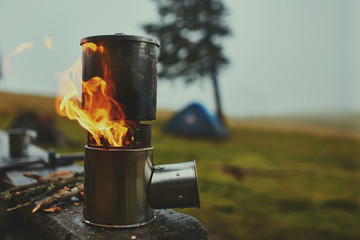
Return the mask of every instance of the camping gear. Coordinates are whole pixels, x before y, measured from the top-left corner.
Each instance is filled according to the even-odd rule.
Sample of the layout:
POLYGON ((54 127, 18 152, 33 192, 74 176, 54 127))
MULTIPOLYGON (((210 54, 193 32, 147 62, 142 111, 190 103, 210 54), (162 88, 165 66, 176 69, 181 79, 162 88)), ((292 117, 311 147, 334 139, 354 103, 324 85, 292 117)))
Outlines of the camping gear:
POLYGON ((185 135, 195 137, 210 137, 216 139, 223 139, 228 137, 228 133, 223 125, 216 116, 211 116, 207 111, 204 106, 198 103, 192 103, 182 110, 175 115, 169 122, 165 127, 165 131, 167 132, 185 135))
POLYGON ((83 51, 83 97, 82 107, 85 112, 99 112, 103 114, 87 114, 91 122, 91 130, 88 129, 88 141, 85 151, 84 174, 85 172, 83 218, 86 223, 98 226, 124 228, 141 226, 152 222, 155 218, 153 209, 172 208, 199 207, 196 167, 195 163, 187 164, 169 164, 158 166, 154 165, 153 158, 153 148, 151 144, 151 125, 142 121, 150 121, 156 119, 156 99, 157 87, 156 70, 158 41, 150 38, 120 34, 87 37, 81 40, 81 44, 83 51), (90 117, 95 115, 102 119, 107 112, 106 122, 102 125, 90 117), (106 132, 103 126, 107 124, 112 126, 106 132), (161 201, 156 194, 160 192, 162 196, 161 201), (93 83, 100 85, 87 87, 93 83))

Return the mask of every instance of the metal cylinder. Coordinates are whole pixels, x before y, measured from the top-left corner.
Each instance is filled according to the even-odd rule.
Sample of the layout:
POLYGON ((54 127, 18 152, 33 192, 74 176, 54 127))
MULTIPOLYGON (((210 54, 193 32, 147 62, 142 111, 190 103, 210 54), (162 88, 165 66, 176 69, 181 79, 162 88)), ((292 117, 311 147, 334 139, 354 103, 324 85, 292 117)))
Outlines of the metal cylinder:
POLYGON ((11 158, 17 158, 28 157, 28 147, 32 140, 36 138, 37 134, 34 130, 24 129, 10 129, 8 130, 9 142, 9 154, 11 158))
POLYGON ((153 158, 153 147, 138 149, 124 149, 118 148, 110 149, 94 148, 86 146, 85 151, 84 174, 85 172, 84 189, 84 198, 83 215, 85 222, 93 225, 109 227, 118 227, 120 228, 141 226, 154 220, 154 214, 147 202, 147 197, 146 193, 152 172, 153 158))
POLYGON ((148 194, 148 201, 150 206, 154 209, 173 208, 177 208, 200 207, 197 178, 196 163, 197 162, 194 161, 188 162, 172 164, 160 165, 155 166, 149 187, 148 194))
POLYGON ((81 45, 88 43, 96 44, 97 48, 89 48, 83 47, 83 81, 87 81, 94 77, 99 77, 107 82, 111 82, 114 88, 114 96, 110 96, 122 107, 127 120, 154 120, 156 116, 157 75, 157 50, 159 46, 159 42, 154 39, 144 37, 119 34, 107 35, 86 37, 81 40, 81 45))

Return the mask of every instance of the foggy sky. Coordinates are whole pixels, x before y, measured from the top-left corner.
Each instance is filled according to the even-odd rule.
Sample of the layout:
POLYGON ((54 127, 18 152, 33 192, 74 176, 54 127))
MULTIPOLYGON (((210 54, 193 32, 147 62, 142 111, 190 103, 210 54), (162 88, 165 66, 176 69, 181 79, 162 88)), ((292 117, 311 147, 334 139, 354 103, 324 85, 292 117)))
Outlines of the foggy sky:
MULTIPOLYGON (((360 2, 354 0, 228 0, 224 2, 229 10, 228 22, 233 32, 231 37, 223 40, 225 52, 230 60, 229 66, 220 72, 220 85, 225 114, 240 117, 258 115, 269 115, 360 111, 360 71, 358 66, 360 59, 360 2)), ((33 0, 0 0, 0 51, 2 58, 23 42, 34 42, 33 47, 13 57, 9 65, 9 73, 0 80, 0 91, 6 91, 32 93, 54 96, 58 89, 56 73, 68 68, 81 56, 80 39, 87 36, 110 34, 121 32, 132 35, 147 35, 142 29, 140 25, 157 20, 157 12, 155 4, 150 0, 120 1, 86 1, 82 0, 68 1, 33 0), (53 39, 54 50, 49 52, 42 41, 47 35, 53 39)), ((186 88, 181 81, 174 83, 159 81, 158 88, 158 108, 178 110, 195 100, 205 105, 210 111, 214 111, 213 87, 206 80, 186 88)))

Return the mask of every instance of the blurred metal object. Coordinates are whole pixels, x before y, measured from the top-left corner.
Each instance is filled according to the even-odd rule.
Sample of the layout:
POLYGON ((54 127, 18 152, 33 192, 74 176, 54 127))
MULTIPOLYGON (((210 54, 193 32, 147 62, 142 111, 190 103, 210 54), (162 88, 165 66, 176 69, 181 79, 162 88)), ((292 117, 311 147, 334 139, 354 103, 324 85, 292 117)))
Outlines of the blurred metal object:
POLYGON ((28 157, 28 147, 31 142, 37 137, 37 135, 36 131, 27 129, 22 129, 18 128, 20 129, 10 129, 8 130, 9 142, 9 154, 11 158, 19 158, 28 157))
POLYGON ((56 153, 54 150, 49 150, 48 153, 48 161, 46 161, 46 163, 53 167, 57 166, 62 165, 72 164, 75 160, 84 160, 84 154, 82 153, 63 154, 56 153))
POLYGON ((124 228, 142 226, 154 220, 154 214, 147 202, 147 191, 152 172, 153 147, 139 149, 111 148, 107 149, 85 146, 85 157, 84 170, 85 174, 84 187, 84 197, 83 216, 86 223, 99 226, 124 228))
POLYGON ((200 207, 200 203, 199 199, 197 178, 196 161, 192 161, 190 162, 178 163, 174 164, 158 165, 153 167, 154 171, 152 177, 149 187, 148 194, 148 200, 149 204, 153 209, 174 208, 179 208, 200 207))
POLYGON ((11 129, 7 132, 0 131, 0 170, 8 170, 22 168, 26 167, 30 168, 55 167, 59 166, 64 165, 72 164, 74 160, 84 160, 84 153, 63 154, 59 154, 52 150, 47 151, 31 143, 31 140, 36 137, 36 132, 32 130, 18 129, 11 129))
POLYGON ((61 155, 52 150, 48 151, 48 156, 33 155, 35 156, 30 155, 25 157, 17 158, 4 157, 0 158, 0 170, 8 170, 25 167, 32 167, 36 165, 38 167, 54 167, 72 164, 76 160, 84 160, 84 154, 80 153, 61 155))
POLYGON ((45 162, 44 158, 35 156, 34 157, 30 156, 28 157, 20 158, 16 158, 2 157, 0 160, 0 170, 9 170, 26 167, 27 166, 32 166, 40 164, 43 166, 45 162))

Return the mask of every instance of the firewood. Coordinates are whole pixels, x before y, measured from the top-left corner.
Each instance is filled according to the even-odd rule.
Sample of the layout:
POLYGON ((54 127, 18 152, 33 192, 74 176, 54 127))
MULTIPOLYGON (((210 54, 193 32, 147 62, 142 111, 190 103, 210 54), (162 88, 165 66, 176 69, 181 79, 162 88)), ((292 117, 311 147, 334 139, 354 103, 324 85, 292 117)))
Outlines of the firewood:
POLYGON ((24 207, 29 205, 42 198, 51 193, 52 189, 50 188, 51 189, 47 189, 47 191, 43 192, 44 193, 38 195, 34 197, 29 201, 25 203, 19 204, 16 206, 5 210, 8 212, 10 212, 24 207))
MULTIPOLYGON (((21 203, 14 207, 7 209, 8 212, 16 210, 32 204, 36 201, 41 199, 47 196, 60 189, 63 191, 58 193, 41 201, 33 210, 34 213, 39 209, 43 209, 61 201, 69 198, 79 193, 79 196, 83 190, 82 184, 67 190, 70 186, 83 181, 83 172, 79 173, 75 173, 71 171, 59 171, 51 174, 46 177, 42 177, 38 175, 31 173, 27 173, 23 175, 37 180, 37 182, 29 184, 18 186, 13 186, 7 190, 0 193, 0 199, 10 200, 14 197, 20 195, 25 195, 32 198, 31 200, 25 203, 21 203)), ((54 212, 58 210, 54 208, 55 209, 49 209, 48 212, 54 212)))
POLYGON ((49 179, 64 178, 73 176, 75 173, 72 171, 57 171, 55 172, 54 172, 48 175, 46 178, 49 179))
POLYGON ((48 209, 43 209, 43 211, 53 213, 60 211, 62 209, 60 207, 56 206, 57 207, 46 208, 48 209))
POLYGON ((24 173, 23 176, 34 179, 38 182, 42 182, 46 180, 43 178, 43 177, 33 173, 24 173))
POLYGON ((81 185, 71 188, 70 190, 61 192, 53 195, 41 201, 32 211, 34 213, 40 209, 43 209, 48 207, 54 204, 58 203, 62 201, 70 198, 77 195, 79 191, 83 188, 83 187, 82 183, 81 185))
POLYGON ((6 179, 2 179, 2 181, 12 187, 13 187, 17 186, 10 181, 6 179))
MULTIPOLYGON (((26 195, 31 196, 37 195, 49 188, 50 189, 57 190, 64 187, 66 185, 72 183, 78 182, 83 180, 83 173, 76 173, 68 174, 68 173, 65 175, 61 175, 62 177, 56 176, 58 177, 51 176, 51 178, 47 177, 45 178, 41 178, 41 181, 29 184, 17 186, 12 187, 7 190, 3 192, 0 192, 0 199, 9 200, 11 200, 12 197, 24 194, 28 194, 26 195)), ((29 174, 27 175, 32 177, 35 175, 29 174)))
POLYGON ((36 183, 32 183, 24 185, 16 186, 12 187, 5 191, 1 192, 0 193, 0 199, 11 200, 9 199, 4 198, 5 195, 9 195, 9 194, 11 195, 13 193, 18 192, 34 187, 38 186, 43 184, 44 183, 34 182, 36 183))

